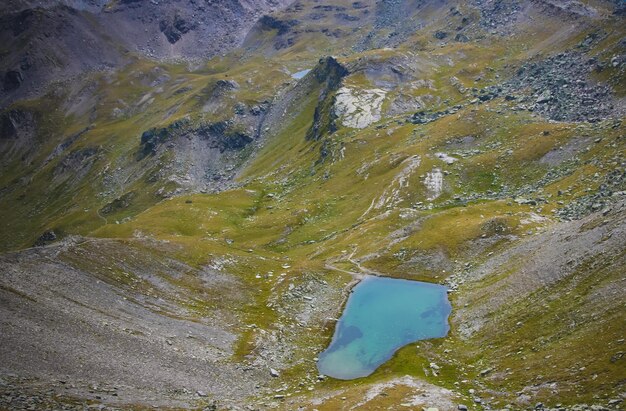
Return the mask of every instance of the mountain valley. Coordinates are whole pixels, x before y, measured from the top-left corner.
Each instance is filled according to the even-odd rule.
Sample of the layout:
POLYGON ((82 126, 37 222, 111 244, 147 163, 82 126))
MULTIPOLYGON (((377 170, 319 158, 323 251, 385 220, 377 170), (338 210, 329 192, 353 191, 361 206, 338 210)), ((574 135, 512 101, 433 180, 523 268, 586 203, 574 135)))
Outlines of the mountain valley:
POLYGON ((626 181, 626 5, 623 1, 519 0, 294 0, 68 0, 60 1, 10 0, 0 5, 0 252, 0 409, 104 409, 465 410, 621 410, 626 398, 626 181), (409 343, 370 376, 349 381, 319 375, 317 358, 329 344, 351 289, 366 276, 392 277, 445 285, 452 308, 447 337, 409 343))

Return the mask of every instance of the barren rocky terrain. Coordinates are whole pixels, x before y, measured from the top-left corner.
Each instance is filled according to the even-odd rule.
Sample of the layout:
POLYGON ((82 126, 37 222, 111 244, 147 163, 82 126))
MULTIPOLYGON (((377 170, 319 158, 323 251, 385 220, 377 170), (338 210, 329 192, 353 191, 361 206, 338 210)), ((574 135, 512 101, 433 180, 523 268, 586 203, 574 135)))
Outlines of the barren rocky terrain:
POLYGON ((9 0, 0 9, 0 409, 400 410, 619 410, 626 399, 625 343, 626 131, 626 14, 623 1, 518 0, 428 1, 407 0, 49 1, 9 0), (319 374, 315 361, 329 343, 351 288, 368 274, 445 284, 452 307, 447 337, 410 343, 369 376, 346 382, 319 374))

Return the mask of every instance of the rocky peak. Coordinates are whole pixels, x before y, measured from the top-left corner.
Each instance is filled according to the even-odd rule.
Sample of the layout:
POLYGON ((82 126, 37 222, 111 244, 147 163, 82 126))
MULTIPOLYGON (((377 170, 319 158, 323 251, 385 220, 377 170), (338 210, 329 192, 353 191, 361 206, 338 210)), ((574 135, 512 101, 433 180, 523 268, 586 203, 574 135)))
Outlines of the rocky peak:
POLYGON ((306 135, 306 140, 319 140, 326 135, 334 133, 337 128, 335 124, 337 117, 333 108, 335 100, 335 92, 339 89, 342 79, 349 74, 349 71, 332 56, 328 56, 320 59, 318 64, 309 75, 317 81, 321 86, 319 98, 319 102, 315 110, 313 122, 306 135))

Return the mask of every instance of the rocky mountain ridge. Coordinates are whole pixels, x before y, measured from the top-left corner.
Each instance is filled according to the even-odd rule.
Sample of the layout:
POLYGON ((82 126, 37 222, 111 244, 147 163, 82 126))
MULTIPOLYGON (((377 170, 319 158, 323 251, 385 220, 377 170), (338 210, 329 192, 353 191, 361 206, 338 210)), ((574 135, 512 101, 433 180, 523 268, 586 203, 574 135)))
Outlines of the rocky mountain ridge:
POLYGON ((47 84, 70 79, 90 71, 110 71, 129 63, 129 55, 136 54, 156 60, 200 61, 227 52, 240 44, 249 29, 259 17, 287 4, 287 0, 232 0, 221 2, 199 2, 180 0, 172 2, 130 1, 64 1, 45 2, 9 1, 0 10, 0 40, 5 46, 5 56, 0 67, 3 78, 3 96, 0 100, 0 107, 25 96, 42 95, 47 84))

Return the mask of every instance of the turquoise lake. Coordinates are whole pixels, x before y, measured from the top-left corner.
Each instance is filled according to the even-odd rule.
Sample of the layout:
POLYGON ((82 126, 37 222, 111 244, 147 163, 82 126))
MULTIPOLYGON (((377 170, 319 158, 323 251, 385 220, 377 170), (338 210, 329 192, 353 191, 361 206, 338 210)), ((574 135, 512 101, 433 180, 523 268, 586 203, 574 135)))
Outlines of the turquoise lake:
POLYGON ((451 306, 448 300, 446 287, 440 285, 414 281, 380 277, 366 277, 352 291, 341 317, 337 323, 331 345, 319 355, 318 368, 321 374, 340 379, 348 380, 366 376, 374 372, 378 367, 391 358, 396 350, 412 342, 433 338, 444 337, 449 331, 448 318, 451 311, 451 306))

